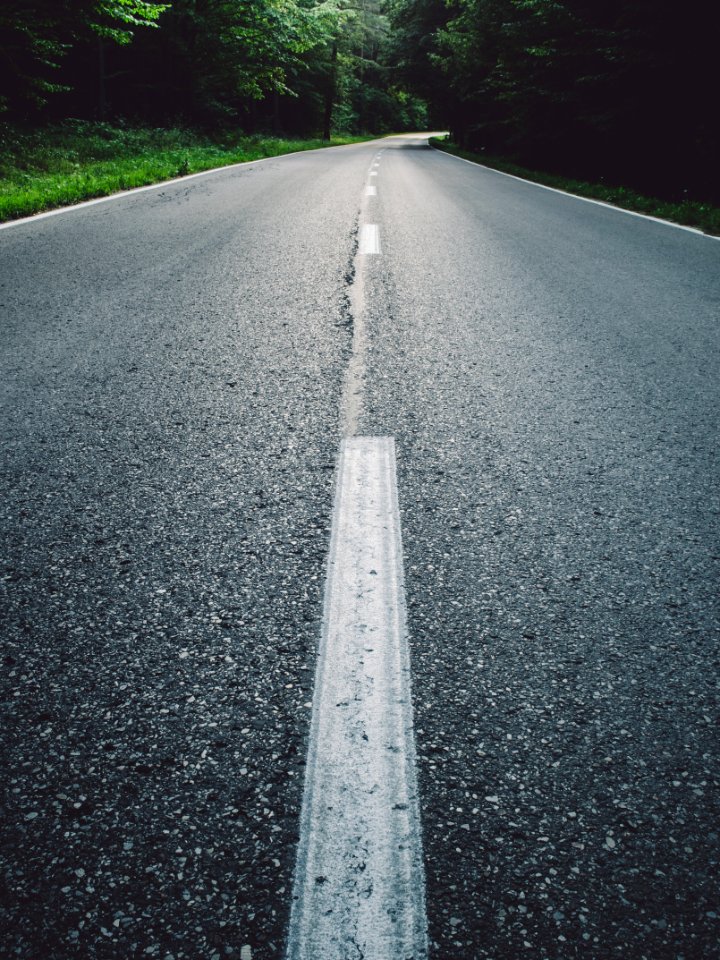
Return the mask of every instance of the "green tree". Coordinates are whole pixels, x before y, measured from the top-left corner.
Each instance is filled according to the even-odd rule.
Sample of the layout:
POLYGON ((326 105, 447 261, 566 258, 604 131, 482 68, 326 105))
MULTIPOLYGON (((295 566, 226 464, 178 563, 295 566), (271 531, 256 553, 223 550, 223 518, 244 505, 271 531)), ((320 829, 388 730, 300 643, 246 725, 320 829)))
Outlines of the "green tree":
POLYGON ((324 135, 329 137, 331 127, 357 132, 381 132, 425 125, 426 119, 425 103, 404 86, 394 69, 393 61, 396 53, 392 37, 391 5, 385 0, 343 0, 337 25, 329 47, 329 71, 324 116, 324 135))
POLYGON ((569 175, 620 180, 637 187, 680 197, 686 192, 710 197, 718 194, 716 171, 720 157, 720 133, 708 107, 710 92, 718 89, 714 64, 718 12, 697 0, 689 0, 681 14, 671 5, 642 0, 457 0, 393 0, 393 16, 399 48, 398 66, 414 90, 421 92, 447 117, 455 140, 473 150, 486 150, 569 175))
POLYGON ((389 0, 386 9, 391 29, 388 42, 388 58, 395 81, 402 89, 409 90, 429 105, 432 124, 445 124, 451 122, 457 97, 451 89, 448 76, 437 59, 439 34, 452 15, 446 0, 389 0))
POLYGON ((13 109, 20 112, 36 109, 44 105, 51 94, 65 88, 59 73, 62 61, 73 46, 91 35, 122 45, 131 41, 137 28, 155 27, 161 14, 169 7, 169 3, 146 2, 142 0, 4 0, 0 13, 0 110, 13 109))
POLYGON ((314 50, 325 45, 335 22, 336 4, 332 2, 308 3, 301 0, 174 0, 172 8, 163 19, 163 29, 145 43, 140 71, 147 70, 149 64, 156 65, 158 72, 150 98, 162 98, 162 110, 207 122, 251 116, 257 112, 256 104, 268 97, 294 96, 294 80, 304 69, 306 57, 314 50))

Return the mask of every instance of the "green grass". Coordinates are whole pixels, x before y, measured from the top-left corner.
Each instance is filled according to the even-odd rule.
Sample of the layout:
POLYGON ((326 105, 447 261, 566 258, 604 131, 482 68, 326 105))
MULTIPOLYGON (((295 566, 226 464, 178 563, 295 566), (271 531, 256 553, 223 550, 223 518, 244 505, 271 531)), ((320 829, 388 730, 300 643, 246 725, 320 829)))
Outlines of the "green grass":
POLYGON ((432 145, 452 154, 507 173, 578 195, 595 199, 627 209, 681 224, 695 227, 711 235, 720 235, 720 208, 709 203, 694 201, 670 202, 645 196, 627 188, 586 182, 528 169, 501 158, 468 152, 441 138, 431 138, 432 145))
POLYGON ((212 137, 184 128, 158 129, 76 121, 67 121, 37 130, 29 130, 7 125, 0 127, 0 222, 188 174, 234 163, 276 156, 291 152, 357 142, 370 137, 337 136, 329 144, 319 139, 296 140, 267 137, 252 137, 230 134, 212 137))

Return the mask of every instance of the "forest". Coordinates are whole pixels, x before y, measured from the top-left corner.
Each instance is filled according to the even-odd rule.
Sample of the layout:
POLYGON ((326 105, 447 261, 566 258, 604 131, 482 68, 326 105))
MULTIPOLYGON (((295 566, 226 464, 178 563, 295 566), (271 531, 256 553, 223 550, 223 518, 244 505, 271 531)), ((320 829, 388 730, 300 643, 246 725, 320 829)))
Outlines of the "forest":
POLYGON ((67 120, 159 127, 181 126, 211 133, 222 130, 290 137, 375 134, 415 129, 447 129, 457 147, 568 176, 627 185, 666 199, 720 201, 716 172, 720 155, 717 116, 716 24, 703 6, 692 0, 682 9, 654 0, 166 0, 5 0, 0 11, 0 136, 67 120))

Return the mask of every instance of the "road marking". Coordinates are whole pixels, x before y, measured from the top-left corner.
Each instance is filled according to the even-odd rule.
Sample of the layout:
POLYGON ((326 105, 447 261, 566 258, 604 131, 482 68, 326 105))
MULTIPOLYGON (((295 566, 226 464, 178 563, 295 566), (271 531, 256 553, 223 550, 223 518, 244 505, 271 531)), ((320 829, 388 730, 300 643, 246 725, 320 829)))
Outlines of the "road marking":
POLYGON ((428 951, 421 835, 415 771, 415 758, 394 441, 391 437, 353 437, 344 439, 340 452, 320 644, 286 960, 346 960, 353 956, 371 960, 425 960, 428 951))
POLYGON ((368 185, 366 188, 365 195, 368 196, 374 196, 377 194, 377 190, 376 186, 372 185, 368 185))
POLYGON ((484 170, 546 190, 632 216, 662 224, 701 236, 716 241, 720 240, 720 236, 716 236, 706 233, 702 230, 631 210, 609 203, 586 197, 556 188, 501 171, 450 153, 428 144, 439 153, 457 160, 471 164, 484 170))
POLYGON ((370 177, 374 177, 378 175, 377 172, 378 171, 371 171, 369 175, 370 177))
MULTIPOLYGON (((324 147, 305 151, 297 151, 272 157, 268 157, 250 161, 244 161, 165 180, 149 185, 116 192, 106 196, 99 197, 9 221, 0 223, 0 230, 38 221, 65 213, 77 211, 85 208, 119 199, 132 195, 159 189, 221 172, 235 169, 239 167, 248 167, 264 163, 328 149, 324 147)), ((340 150, 367 145, 364 143, 338 145, 331 149, 340 150)))
POLYGON ((379 230, 378 224, 363 224, 361 227, 358 254, 377 255, 381 253, 379 230))

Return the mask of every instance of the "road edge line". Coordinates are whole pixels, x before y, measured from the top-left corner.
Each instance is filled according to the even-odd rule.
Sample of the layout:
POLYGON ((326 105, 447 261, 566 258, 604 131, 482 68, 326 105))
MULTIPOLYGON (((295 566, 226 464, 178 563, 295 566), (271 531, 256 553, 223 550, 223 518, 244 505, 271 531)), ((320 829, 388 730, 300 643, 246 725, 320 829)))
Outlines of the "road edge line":
POLYGON ((280 160, 289 157, 341 148, 360 146, 376 142, 372 140, 348 144, 339 144, 328 147, 320 147, 280 154, 270 157, 259 158, 255 160, 241 161, 170 179, 162 180, 156 183, 119 191, 103 196, 60 207, 0 223, 0 230, 27 224, 61 214, 75 211, 102 203, 153 190, 181 183, 220 172, 247 166, 255 165, 274 160, 280 160))
POLYGON ((672 227, 715 241, 720 240, 720 236, 709 234, 700 229, 666 220, 603 201, 587 197, 508 173, 469 159, 458 156, 428 143, 429 147, 438 153, 469 164, 487 171, 525 183, 546 190, 609 209, 618 212, 643 219, 672 227))

